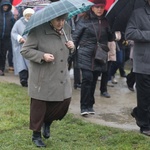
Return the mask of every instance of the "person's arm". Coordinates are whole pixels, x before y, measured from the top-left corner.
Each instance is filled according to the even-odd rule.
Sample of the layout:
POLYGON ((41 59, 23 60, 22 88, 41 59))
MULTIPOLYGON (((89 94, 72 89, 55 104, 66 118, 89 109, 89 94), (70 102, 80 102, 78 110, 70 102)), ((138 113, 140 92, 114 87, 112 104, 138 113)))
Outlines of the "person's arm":
POLYGON ((26 41, 23 45, 22 49, 21 50, 21 54, 27 59, 34 62, 39 63, 43 63, 44 59, 44 55, 45 53, 39 50, 38 49, 38 38, 37 38, 38 36, 36 34, 36 30, 34 29, 32 30, 31 30, 28 36, 26 41))
POLYGON ((140 27, 142 27, 142 23, 143 24, 146 22, 142 22, 145 20, 141 18, 144 16, 141 15, 140 17, 140 13, 139 13, 135 11, 134 11, 129 20, 125 33, 125 38, 128 40, 132 40, 136 42, 150 42, 150 30, 145 30, 140 27))

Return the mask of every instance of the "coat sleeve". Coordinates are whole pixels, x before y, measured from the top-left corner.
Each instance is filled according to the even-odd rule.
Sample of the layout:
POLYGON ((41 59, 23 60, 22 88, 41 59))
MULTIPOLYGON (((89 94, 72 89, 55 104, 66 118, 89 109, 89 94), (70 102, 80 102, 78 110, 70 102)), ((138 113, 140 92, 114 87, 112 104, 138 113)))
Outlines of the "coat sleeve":
POLYGON ((128 22, 127 27, 125 33, 125 38, 128 40, 132 40, 136 42, 150 42, 150 30, 145 30, 141 28, 145 22, 142 21, 144 21, 142 17, 144 16, 138 14, 140 13, 136 11, 134 11, 131 16, 128 22))
POLYGON ((76 47, 76 49, 79 45, 80 41, 82 37, 82 35, 85 29, 85 24, 83 19, 81 17, 81 20, 80 18, 78 22, 77 22, 75 31, 74 31, 72 36, 73 38, 74 43, 76 47))
POLYGON ((19 19, 14 25, 11 31, 11 39, 14 40, 19 43, 17 39, 19 37, 17 36, 21 36, 21 32, 20 34, 18 30, 21 25, 21 23, 19 19))
POLYGON ((38 37, 36 33, 36 29, 32 29, 34 30, 31 30, 28 36, 26 41, 23 45, 22 50, 21 48, 21 53, 26 59, 37 63, 41 63, 42 65, 43 61, 44 52, 42 52, 39 50, 38 49, 38 37))

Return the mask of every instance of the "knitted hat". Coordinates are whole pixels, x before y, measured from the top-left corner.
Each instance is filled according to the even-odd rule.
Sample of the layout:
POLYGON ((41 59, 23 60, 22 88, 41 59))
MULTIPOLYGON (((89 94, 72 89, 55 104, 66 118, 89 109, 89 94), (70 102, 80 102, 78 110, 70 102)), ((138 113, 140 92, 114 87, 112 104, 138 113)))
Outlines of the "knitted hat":
POLYGON ((23 16, 25 16, 27 14, 34 14, 35 12, 33 9, 29 8, 25 9, 23 12, 23 16))
POLYGON ((94 3, 95 5, 99 5, 106 6, 106 0, 89 0, 89 1, 94 3))

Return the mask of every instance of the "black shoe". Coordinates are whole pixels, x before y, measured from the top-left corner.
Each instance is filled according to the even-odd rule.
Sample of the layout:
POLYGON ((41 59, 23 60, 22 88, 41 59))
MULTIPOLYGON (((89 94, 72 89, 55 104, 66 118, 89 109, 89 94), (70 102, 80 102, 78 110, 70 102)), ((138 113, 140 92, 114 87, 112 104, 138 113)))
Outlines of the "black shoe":
POLYGON ((20 81, 20 82, 23 87, 28 87, 28 85, 27 80, 23 79, 20 81))
POLYGON ((95 112, 93 108, 91 107, 89 108, 88 109, 88 113, 91 114, 95 114, 95 112))
POLYGON ((101 93, 101 96, 108 98, 110 98, 110 97, 109 93, 105 92, 101 93))
POLYGON ((46 147, 46 146, 42 140, 41 136, 41 132, 33 132, 32 141, 37 147, 46 147))
POLYGON ((81 109, 81 116, 85 116, 89 114, 88 109, 81 109))
POLYGON ((128 89, 133 92, 134 92, 134 88, 133 87, 129 87, 128 85, 128 89))
POLYGON ((141 129, 141 124, 139 120, 138 119, 136 111, 137 111, 137 108, 134 108, 131 113, 131 115, 134 119, 135 118, 137 126, 139 126, 141 129))
POLYGON ((144 130, 140 129, 140 132, 145 135, 148 136, 150 136, 150 130, 144 130))
POLYGON ((42 129, 43 127, 42 134, 45 139, 48 139, 50 136, 50 123, 44 123, 42 129))
POLYGON ((127 77, 126 73, 122 74, 119 76, 123 77, 127 77))
POLYGON ((81 88, 81 84, 74 84, 74 89, 81 88))

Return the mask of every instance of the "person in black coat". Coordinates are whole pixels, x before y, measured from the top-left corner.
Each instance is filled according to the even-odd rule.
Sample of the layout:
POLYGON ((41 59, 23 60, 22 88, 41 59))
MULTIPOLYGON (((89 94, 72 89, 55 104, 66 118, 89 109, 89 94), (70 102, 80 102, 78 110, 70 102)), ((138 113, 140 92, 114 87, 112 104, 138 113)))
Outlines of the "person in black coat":
POLYGON ((77 47, 79 47, 76 52, 76 59, 77 59, 76 63, 77 67, 81 69, 82 76, 81 93, 80 106, 81 110, 81 114, 82 116, 90 114, 95 114, 95 112, 93 108, 95 101, 94 95, 96 86, 97 79, 101 72, 106 71, 107 67, 107 64, 101 64, 95 61, 94 59, 95 49, 96 51, 97 40, 96 33, 101 35, 100 36, 98 42, 107 46, 108 42, 113 40, 113 36, 110 30, 109 25, 104 15, 105 13, 105 9, 106 1, 104 0, 93 0, 94 4, 89 11, 85 12, 83 15, 79 20, 76 25, 76 29, 73 33, 73 39, 76 46, 77 47))
POLYGON ((15 21, 13 17, 13 15, 11 11, 12 7, 11 2, 8 0, 2 0, 0 4, 0 76, 4 76, 5 67, 6 55, 8 50, 12 48, 10 35, 11 31, 12 28, 15 21))

